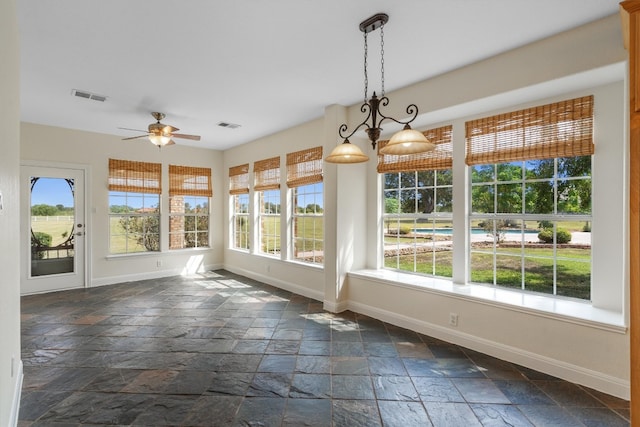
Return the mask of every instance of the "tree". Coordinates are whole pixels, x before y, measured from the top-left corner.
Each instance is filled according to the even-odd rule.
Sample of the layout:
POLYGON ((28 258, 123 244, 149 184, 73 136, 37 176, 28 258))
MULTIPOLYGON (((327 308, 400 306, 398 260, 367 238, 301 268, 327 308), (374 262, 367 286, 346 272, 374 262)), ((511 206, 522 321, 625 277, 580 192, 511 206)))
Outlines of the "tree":
POLYGON ((56 207, 50 205, 44 204, 36 204, 38 205, 33 205, 31 208, 31 215, 34 216, 54 216, 58 213, 56 207))
POLYGON ((306 204, 308 205, 305 207, 305 212, 308 213, 322 213, 323 211, 322 207, 317 204, 312 204, 314 203, 310 204, 306 204))
MULTIPOLYGON (((386 199, 385 197, 385 213, 392 214, 396 214, 400 213, 399 204, 398 199, 396 198, 387 197, 386 199)), ((390 232, 390 225, 391 221, 387 219, 387 234, 391 233, 390 232)))
POLYGON ((120 219, 120 224, 127 234, 133 237, 139 245, 143 246, 149 251, 159 251, 159 217, 155 215, 146 215, 144 216, 140 216, 124 217, 120 219))

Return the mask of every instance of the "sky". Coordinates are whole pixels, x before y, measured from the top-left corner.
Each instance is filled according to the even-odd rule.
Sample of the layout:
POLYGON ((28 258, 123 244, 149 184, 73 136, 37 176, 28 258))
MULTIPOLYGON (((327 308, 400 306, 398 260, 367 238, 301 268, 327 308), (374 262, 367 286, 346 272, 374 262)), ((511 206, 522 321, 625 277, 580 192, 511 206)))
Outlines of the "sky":
POLYGON ((74 205, 73 200, 73 196, 70 188, 66 181, 62 178, 49 178, 41 177, 36 183, 33 188, 31 196, 31 206, 41 204, 45 204, 53 206, 60 204, 66 207, 71 207, 74 205))

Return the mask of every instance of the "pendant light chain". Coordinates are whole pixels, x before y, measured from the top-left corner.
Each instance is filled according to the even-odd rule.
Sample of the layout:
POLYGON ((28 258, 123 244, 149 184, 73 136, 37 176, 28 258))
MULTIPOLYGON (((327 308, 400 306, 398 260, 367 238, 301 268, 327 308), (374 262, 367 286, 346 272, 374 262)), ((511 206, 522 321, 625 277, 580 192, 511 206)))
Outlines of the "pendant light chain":
POLYGON ((385 91, 384 64, 384 24, 382 24, 380 28, 381 51, 381 97, 385 97, 385 91))
POLYGON ((364 84, 364 102, 367 103, 368 101, 368 81, 367 64, 368 48, 367 37, 367 33, 368 32, 364 31, 364 84))

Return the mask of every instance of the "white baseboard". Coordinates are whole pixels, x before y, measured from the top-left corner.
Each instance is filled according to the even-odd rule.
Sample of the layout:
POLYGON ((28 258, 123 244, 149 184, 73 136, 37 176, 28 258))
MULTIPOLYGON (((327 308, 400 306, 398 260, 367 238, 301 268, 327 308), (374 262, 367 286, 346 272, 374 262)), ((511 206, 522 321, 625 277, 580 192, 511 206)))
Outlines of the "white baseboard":
POLYGON ((289 282, 274 278, 273 277, 257 273, 253 271, 240 268, 225 266, 224 269, 233 273, 241 275, 291 292, 313 299, 319 301, 323 301, 324 297, 324 293, 307 288, 294 283, 289 282))
POLYGON ((346 305, 348 309, 374 318, 458 345, 513 363, 557 377, 575 383, 583 385, 626 400, 630 400, 630 382, 579 366, 499 343, 441 326, 422 321, 399 314, 353 301, 348 301, 346 305))
MULTIPOLYGON (((92 279, 89 287, 96 287, 121 283, 126 282, 136 281, 161 278, 182 275, 184 273, 182 269, 170 269, 168 270, 162 270, 147 272, 105 277, 104 278, 92 279)), ((222 264, 214 264, 212 265, 208 265, 204 267, 204 271, 214 270, 223 268, 222 264)))
POLYGON ((344 311, 348 309, 349 307, 348 301, 331 302, 326 300, 324 301, 323 302, 323 308, 328 311, 334 313, 339 313, 344 311))
POLYGON ((8 426, 12 427, 16 427, 18 422, 19 413, 23 380, 24 375, 23 370, 23 365, 22 360, 19 360, 17 364, 17 371, 15 374, 16 379, 14 385, 14 389, 11 410, 9 418, 9 422, 8 426))

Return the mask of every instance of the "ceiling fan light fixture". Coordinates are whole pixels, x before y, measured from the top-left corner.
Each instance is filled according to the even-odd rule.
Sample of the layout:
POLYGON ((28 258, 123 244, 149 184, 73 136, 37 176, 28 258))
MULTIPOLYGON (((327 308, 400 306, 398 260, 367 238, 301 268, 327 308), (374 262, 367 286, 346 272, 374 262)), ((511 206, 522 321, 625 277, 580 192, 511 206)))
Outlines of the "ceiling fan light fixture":
POLYGON ((158 146, 161 147, 167 145, 171 141, 171 137, 161 134, 151 134, 153 135, 149 135, 149 139, 153 144, 158 146))
POLYGON ((363 153, 359 147, 350 143, 348 139, 345 139, 343 143, 335 147, 325 161, 331 163, 343 164, 348 163, 359 163, 368 161, 369 157, 363 153))
POLYGON ((422 132, 413 129, 407 124, 404 129, 394 134, 387 144, 379 150, 381 154, 392 155, 404 155, 432 151, 436 148, 435 144, 429 141, 422 132))

